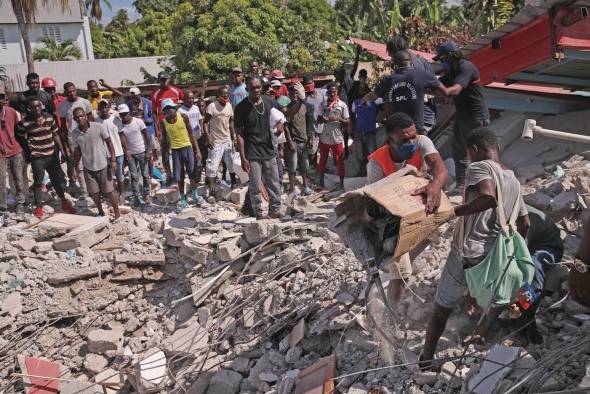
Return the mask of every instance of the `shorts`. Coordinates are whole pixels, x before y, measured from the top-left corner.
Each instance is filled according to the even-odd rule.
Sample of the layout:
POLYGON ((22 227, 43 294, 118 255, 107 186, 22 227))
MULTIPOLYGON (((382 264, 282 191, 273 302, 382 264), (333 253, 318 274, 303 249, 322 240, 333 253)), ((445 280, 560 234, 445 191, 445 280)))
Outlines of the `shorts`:
POLYGON ((234 174, 233 164, 233 160, 232 156, 233 152, 233 148, 232 141, 228 139, 228 141, 215 145, 213 149, 209 149, 208 151, 205 169, 206 171, 206 176, 209 178, 213 178, 217 177, 217 175, 221 161, 223 160, 230 174, 234 174))
POLYGON ((451 251, 448 257, 440 277, 435 296, 435 302, 441 306, 450 309, 454 307, 468 292, 464 264, 465 263, 469 266, 474 266, 486 257, 463 259, 458 251, 452 246, 451 251))
POLYGON ((389 272, 393 279, 402 279, 406 281, 412 276, 413 271, 409 253, 405 253, 397 258, 393 258, 388 262, 388 266, 389 272))
POLYGON ((184 167, 185 173, 192 177, 195 163, 195 155, 192 146, 189 146, 178 149, 172 149, 173 175, 173 179, 176 183, 180 182, 181 178, 181 169, 184 167))
POLYGON ((308 144, 305 142, 294 142, 296 148, 296 152, 292 152, 288 144, 285 148, 285 157, 287 164, 288 174, 295 174, 299 167, 300 175, 307 175, 309 167, 309 161, 308 144))
POLYGON ((93 195, 100 193, 108 194, 114 191, 112 171, 110 165, 106 165, 108 166, 98 171, 93 171, 84 169, 84 177, 86 182, 86 186, 88 194, 93 195))

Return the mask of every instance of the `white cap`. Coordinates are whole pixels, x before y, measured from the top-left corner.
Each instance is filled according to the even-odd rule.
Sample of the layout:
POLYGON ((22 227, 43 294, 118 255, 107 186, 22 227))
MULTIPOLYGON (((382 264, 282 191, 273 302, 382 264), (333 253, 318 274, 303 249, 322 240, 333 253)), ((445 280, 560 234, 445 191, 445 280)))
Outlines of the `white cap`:
POLYGON ((133 87, 129 89, 129 93, 133 95, 140 95, 141 93, 138 87, 133 87))
POLYGON ((118 104, 117 111, 120 113, 128 113, 130 112, 129 107, 125 104, 120 104, 119 106, 118 104))

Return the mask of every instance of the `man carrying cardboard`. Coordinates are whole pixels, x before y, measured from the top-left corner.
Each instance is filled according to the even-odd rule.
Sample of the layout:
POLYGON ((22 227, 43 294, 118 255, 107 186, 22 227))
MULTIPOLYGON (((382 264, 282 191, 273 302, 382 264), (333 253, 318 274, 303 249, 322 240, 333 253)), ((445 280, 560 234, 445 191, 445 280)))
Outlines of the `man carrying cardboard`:
MULTIPOLYGON (((387 136, 386 144, 368 156, 369 161, 367 165, 367 183, 374 183, 409 165, 414 166, 419 172, 427 166, 433 176, 430 182, 422 188, 415 191, 413 195, 424 195, 426 199, 426 210, 428 214, 435 212, 440 205, 442 189, 446 183, 448 174, 442 158, 431 140, 423 135, 418 135, 416 127, 412 119, 406 113, 393 113, 385 124, 387 136)), ((390 297, 394 304, 398 303, 402 296, 405 288, 404 284, 410 277, 412 273, 412 266, 408 252, 396 259, 392 259, 389 264, 389 272, 394 277, 389 288, 390 297)))

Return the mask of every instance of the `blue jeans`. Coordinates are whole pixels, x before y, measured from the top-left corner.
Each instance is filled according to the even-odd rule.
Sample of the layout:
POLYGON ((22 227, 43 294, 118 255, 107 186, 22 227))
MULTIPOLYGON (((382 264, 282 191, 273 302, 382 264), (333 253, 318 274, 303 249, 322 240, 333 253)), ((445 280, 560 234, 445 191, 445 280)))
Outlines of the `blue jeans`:
POLYGON ((180 182, 181 178, 182 168, 184 168, 185 172, 191 179, 194 178, 195 155, 193 151, 192 146, 188 146, 178 149, 172 149, 173 175, 173 179, 176 183, 180 182))
POLYGON ((135 198, 139 198, 139 176, 141 175, 143 183, 143 197, 145 198, 149 195, 150 191, 150 180, 148 170, 148 162, 146 152, 135 154, 136 155, 131 155, 131 159, 129 163, 129 168, 131 177, 132 185, 132 191, 135 198))
POLYGON ((124 180, 124 172, 123 174, 124 166, 124 162, 125 156, 123 155, 118 155, 120 156, 116 156, 116 165, 117 163, 116 169, 116 173, 115 175, 117 182, 123 182, 124 180))

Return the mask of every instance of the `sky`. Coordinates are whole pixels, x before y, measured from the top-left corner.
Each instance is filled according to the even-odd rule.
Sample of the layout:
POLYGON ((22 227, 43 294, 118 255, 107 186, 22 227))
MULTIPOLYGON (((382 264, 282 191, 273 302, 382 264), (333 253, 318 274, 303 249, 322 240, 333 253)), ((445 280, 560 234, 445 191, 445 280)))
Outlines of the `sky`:
POLYGON ((117 12, 121 9, 127 9, 130 20, 136 20, 139 16, 132 4, 133 0, 110 0, 110 2, 112 9, 109 8, 103 4, 103 17, 100 23, 104 25, 108 23, 117 12))

